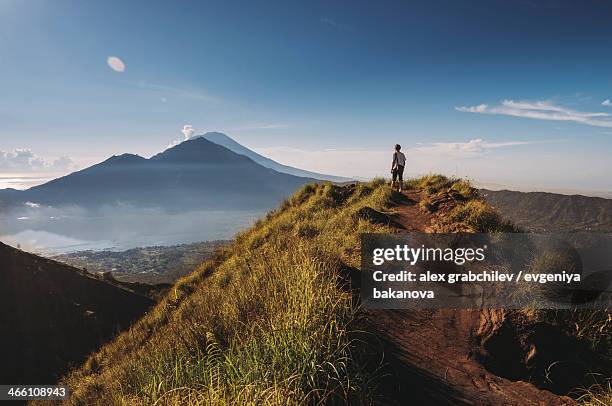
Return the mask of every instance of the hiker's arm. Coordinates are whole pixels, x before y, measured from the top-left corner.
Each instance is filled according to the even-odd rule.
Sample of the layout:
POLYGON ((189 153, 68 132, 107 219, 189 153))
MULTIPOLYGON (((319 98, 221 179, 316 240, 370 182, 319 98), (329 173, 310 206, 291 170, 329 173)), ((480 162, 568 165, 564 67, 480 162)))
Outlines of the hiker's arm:
POLYGON ((397 154, 395 153, 394 152, 393 157, 391 171, 392 173, 393 171, 393 170, 395 166, 395 164, 397 160, 397 154))

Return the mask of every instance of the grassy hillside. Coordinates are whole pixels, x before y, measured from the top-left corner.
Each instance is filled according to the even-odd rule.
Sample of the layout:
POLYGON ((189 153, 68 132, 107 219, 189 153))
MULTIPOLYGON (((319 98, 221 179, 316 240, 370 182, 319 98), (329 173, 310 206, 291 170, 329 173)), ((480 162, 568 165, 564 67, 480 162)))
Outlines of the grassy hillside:
MULTIPOLYGON (((365 321, 346 282, 359 270, 359 233, 393 231, 393 195, 384 182, 342 186, 329 185, 307 185, 250 229, 238 235, 234 243, 203 264, 192 274, 178 281, 155 309, 64 379, 73 390, 73 402, 77 404, 221 404, 371 404, 380 399, 377 390, 384 380, 392 379, 383 370, 382 348, 376 334, 365 321)), ((437 176, 408 181, 408 187, 422 192, 421 208, 432 220, 431 231, 516 231, 516 227, 502 219, 467 183, 437 176)), ((552 324, 565 317, 559 312, 552 324)))
POLYGON ((305 402, 368 401, 373 393, 375 370, 364 355, 366 337, 361 333, 356 309, 350 293, 338 288, 340 270, 359 265, 359 232, 385 231, 385 226, 373 224, 356 216, 357 211, 367 205, 379 211, 388 208, 390 191, 377 182, 366 185, 341 187, 330 185, 304 187, 277 210, 237 237, 236 242, 202 265, 190 276, 180 280, 158 306, 131 329, 91 358, 83 367, 67 377, 66 381, 74 390, 74 401, 89 404, 149 404, 162 398, 169 403, 301 404, 305 402))

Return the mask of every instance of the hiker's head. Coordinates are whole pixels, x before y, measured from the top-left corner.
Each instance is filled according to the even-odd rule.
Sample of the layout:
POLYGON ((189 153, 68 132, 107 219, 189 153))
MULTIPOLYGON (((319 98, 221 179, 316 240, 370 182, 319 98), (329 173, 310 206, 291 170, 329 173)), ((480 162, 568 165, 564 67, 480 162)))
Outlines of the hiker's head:
POLYGON ((398 151, 402 150, 401 149, 401 145, 400 144, 396 144, 395 146, 395 150, 398 151))

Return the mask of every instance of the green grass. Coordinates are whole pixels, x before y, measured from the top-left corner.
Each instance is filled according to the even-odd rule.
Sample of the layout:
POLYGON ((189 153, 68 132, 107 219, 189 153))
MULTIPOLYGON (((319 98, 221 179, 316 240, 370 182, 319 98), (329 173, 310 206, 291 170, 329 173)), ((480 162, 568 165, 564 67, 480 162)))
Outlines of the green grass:
POLYGON ((466 225, 469 229, 469 231, 486 233, 499 232, 517 232, 520 230, 509 221, 503 219, 501 215, 493 208, 488 204, 482 200, 474 199, 458 205, 445 217, 444 222, 448 224, 459 223, 466 225))
POLYGON ((474 232, 519 232, 519 228, 506 220, 492 207, 478 196, 477 190, 473 188, 468 180, 453 177, 449 178, 438 174, 433 174, 419 178, 411 179, 406 182, 406 188, 423 191, 424 196, 419 204, 422 210, 434 213, 438 211, 431 202, 447 196, 453 199, 452 211, 440 213, 437 220, 443 225, 461 225, 461 231, 474 232))
MULTIPOLYGON (((382 178, 366 184, 335 186, 330 184, 306 185, 248 230, 239 234, 233 244, 220 250, 213 259, 204 263, 188 276, 180 280, 149 314, 95 354, 63 380, 73 391, 71 403, 87 405, 149 405, 153 404, 186 405, 196 404, 233 405, 371 404, 377 401, 381 350, 374 331, 367 331, 350 292, 341 289, 339 277, 343 269, 360 267, 359 237, 362 232, 391 232, 387 227, 373 224, 354 214, 365 206, 391 214, 391 190, 382 178)), ((408 187, 424 191, 425 199, 450 190, 464 198, 443 215, 444 221, 461 222, 464 228, 475 231, 500 231, 514 229, 480 199, 467 181, 435 175, 406 181, 408 187)), ((585 328, 580 334, 594 338, 596 332, 585 328)), ((609 329, 609 325, 595 324, 594 329, 609 329)))
POLYGON ((219 404, 279 405, 369 403, 373 401, 378 366, 366 354, 366 346, 371 352, 370 335, 362 333, 359 316, 350 294, 338 288, 338 274, 342 267, 359 265, 358 239, 361 232, 386 231, 383 227, 356 218, 351 214, 366 205, 379 210, 387 210, 390 192, 380 181, 349 187, 341 187, 330 185, 306 186, 249 230, 238 235, 234 244, 200 267, 191 275, 181 280, 151 313, 89 359, 85 365, 64 379, 73 391, 73 402, 77 404, 219 404))
POLYGON ((466 199, 468 199, 476 196, 475 190, 471 185, 469 181, 465 179, 454 177, 448 177, 438 174, 430 174, 420 177, 408 179, 405 183, 405 188, 423 191, 429 196, 434 195, 439 192, 446 190, 451 190, 458 193, 466 199))
POLYGON ((433 194, 445 188, 449 188, 456 179, 448 178, 445 176, 437 174, 431 174, 421 177, 413 178, 406 180, 404 185, 406 189, 410 189, 421 190, 426 191, 427 194, 433 194))

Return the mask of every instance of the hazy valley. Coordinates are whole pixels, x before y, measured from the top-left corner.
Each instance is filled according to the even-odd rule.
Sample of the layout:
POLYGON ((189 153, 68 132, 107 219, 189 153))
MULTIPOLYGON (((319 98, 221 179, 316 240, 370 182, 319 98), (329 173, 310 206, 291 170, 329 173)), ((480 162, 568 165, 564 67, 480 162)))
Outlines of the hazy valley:
POLYGON ((192 272, 198 265, 211 258, 221 248, 228 245, 231 241, 212 241, 169 246, 154 246, 134 248, 126 251, 110 251, 106 250, 94 251, 81 251, 50 257, 53 259, 81 269, 85 269, 89 272, 98 273, 110 272, 115 279, 128 282, 159 283, 170 283, 192 272))
POLYGON ((253 152, 220 133, 208 133, 188 140, 147 159, 131 154, 114 156, 98 164, 25 190, 6 189, 0 190, 0 239, 14 246, 19 246, 29 251, 47 254, 63 254, 81 250, 123 250, 146 246, 174 245, 233 238, 236 233, 251 224, 301 185, 315 180, 304 175, 312 175, 322 179, 343 179, 284 166, 253 152), (299 175, 280 172, 273 169, 282 169, 299 175))

